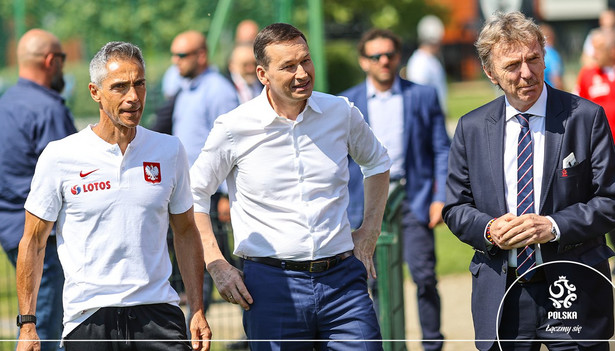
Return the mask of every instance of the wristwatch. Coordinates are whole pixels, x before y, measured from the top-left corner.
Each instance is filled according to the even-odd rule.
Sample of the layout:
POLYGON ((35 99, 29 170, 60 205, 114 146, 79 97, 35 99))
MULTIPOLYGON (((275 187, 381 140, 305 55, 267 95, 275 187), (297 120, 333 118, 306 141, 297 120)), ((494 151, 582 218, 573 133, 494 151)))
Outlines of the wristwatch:
POLYGON ((555 235, 554 236, 554 238, 550 241, 552 242, 556 241, 560 238, 558 238, 558 233, 556 229, 555 225, 552 225, 551 231, 551 234, 555 235))
POLYGON ((17 317, 16 322, 17 326, 20 327, 24 324, 31 323, 35 324, 36 326, 36 322, 37 320, 35 315, 23 315, 19 314, 17 317))

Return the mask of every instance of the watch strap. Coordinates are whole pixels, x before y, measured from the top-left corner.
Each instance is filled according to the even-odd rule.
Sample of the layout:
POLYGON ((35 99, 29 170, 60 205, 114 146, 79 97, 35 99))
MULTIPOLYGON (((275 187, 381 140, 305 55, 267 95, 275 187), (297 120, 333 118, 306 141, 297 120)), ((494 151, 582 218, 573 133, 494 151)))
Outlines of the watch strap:
POLYGON ((36 324, 37 320, 36 316, 34 315, 21 315, 21 314, 17 316, 17 320, 16 323, 18 327, 20 327, 24 324, 31 323, 36 324))

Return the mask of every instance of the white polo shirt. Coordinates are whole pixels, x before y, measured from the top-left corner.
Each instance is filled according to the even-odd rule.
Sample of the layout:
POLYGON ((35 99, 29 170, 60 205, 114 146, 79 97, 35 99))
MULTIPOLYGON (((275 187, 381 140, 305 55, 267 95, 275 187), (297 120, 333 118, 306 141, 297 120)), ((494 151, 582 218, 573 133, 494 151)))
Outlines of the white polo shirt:
POLYGON ((89 126, 80 132, 49 144, 40 156, 25 207, 29 212, 47 221, 55 221, 57 226, 58 253, 65 275, 63 299, 64 311, 64 336, 101 307, 165 303, 178 304, 179 298, 168 282, 171 268, 166 241, 169 213, 178 214, 189 210, 193 204, 190 189, 188 160, 182 145, 176 137, 153 132, 139 126, 135 137, 123 156, 117 144, 112 145, 99 138, 89 126))

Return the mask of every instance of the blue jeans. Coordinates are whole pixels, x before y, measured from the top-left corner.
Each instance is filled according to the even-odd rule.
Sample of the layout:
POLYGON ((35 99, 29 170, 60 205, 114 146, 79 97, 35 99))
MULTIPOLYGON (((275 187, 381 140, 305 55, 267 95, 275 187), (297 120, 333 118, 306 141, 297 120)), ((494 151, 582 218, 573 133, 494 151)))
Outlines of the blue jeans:
MULTIPOLYGON (((63 328, 63 313, 62 296, 64 281, 64 273, 58 258, 56 240, 55 236, 50 235, 46 245, 42 278, 38 294, 36 310, 37 322, 36 330, 41 341, 41 351, 51 351, 59 349, 59 341, 44 341, 47 340, 60 340, 63 328)), ((18 253, 18 248, 7 251, 7 256, 15 267, 18 253)))
POLYGON ((367 292, 366 270, 362 263, 352 255, 333 268, 323 272, 315 273, 286 270, 246 260, 244 264, 245 283, 254 301, 249 310, 244 312, 244 326, 252 351, 271 350, 382 350, 381 334, 372 302, 367 292))

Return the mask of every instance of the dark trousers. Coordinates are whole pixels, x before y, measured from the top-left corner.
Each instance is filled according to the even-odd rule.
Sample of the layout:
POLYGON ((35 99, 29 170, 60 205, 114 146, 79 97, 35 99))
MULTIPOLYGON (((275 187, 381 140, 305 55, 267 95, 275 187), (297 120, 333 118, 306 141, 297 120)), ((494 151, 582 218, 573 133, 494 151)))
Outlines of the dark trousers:
POLYGON ((128 307, 106 307, 100 309, 68 334, 64 339, 65 351, 122 351, 126 350, 135 351, 152 351, 191 350, 191 345, 187 340, 187 336, 184 315, 179 307, 164 303, 160 304, 141 305, 128 307))
POLYGON ((376 315, 367 290, 366 270, 363 264, 355 257, 351 256, 327 271, 316 273, 292 271, 246 260, 244 264, 245 283, 253 298, 254 302, 249 310, 244 312, 244 328, 248 337, 251 351, 290 350, 302 351, 307 350, 382 350, 381 336, 376 315))
POLYGON ((604 276, 585 267, 569 263, 558 263, 543 266, 548 278, 537 282, 527 283, 514 283, 515 279, 514 275, 509 276, 507 284, 510 288, 505 297, 502 307, 499 335, 500 344, 495 343, 490 350, 519 351, 539 351, 542 343, 551 351, 609 351, 609 343, 598 340, 607 340, 612 333, 612 318, 607 316, 614 313, 612 300, 597 297, 612 294, 612 287, 609 280, 603 277, 610 277, 608 264, 606 260, 596 267, 604 276), (574 287, 573 296, 569 307, 554 307, 554 299, 560 301, 569 293, 563 283, 555 284, 560 277, 565 277, 567 283, 574 287), (572 319, 562 319, 556 316, 550 317, 548 311, 563 311, 576 313, 572 319), (572 327, 582 327, 576 331, 572 327))
MULTIPOLYGON (((417 292, 418 315, 424 340, 443 340, 443 336, 440 331, 441 319, 441 305, 439 293, 437 289, 437 281, 435 269, 436 264, 434 232, 424 224, 418 221, 410 210, 407 200, 402 203, 402 236, 404 260, 408 265, 412 278, 416 286, 417 292)), ((442 350, 443 341, 423 341, 423 347, 425 351, 437 351, 442 350)))

